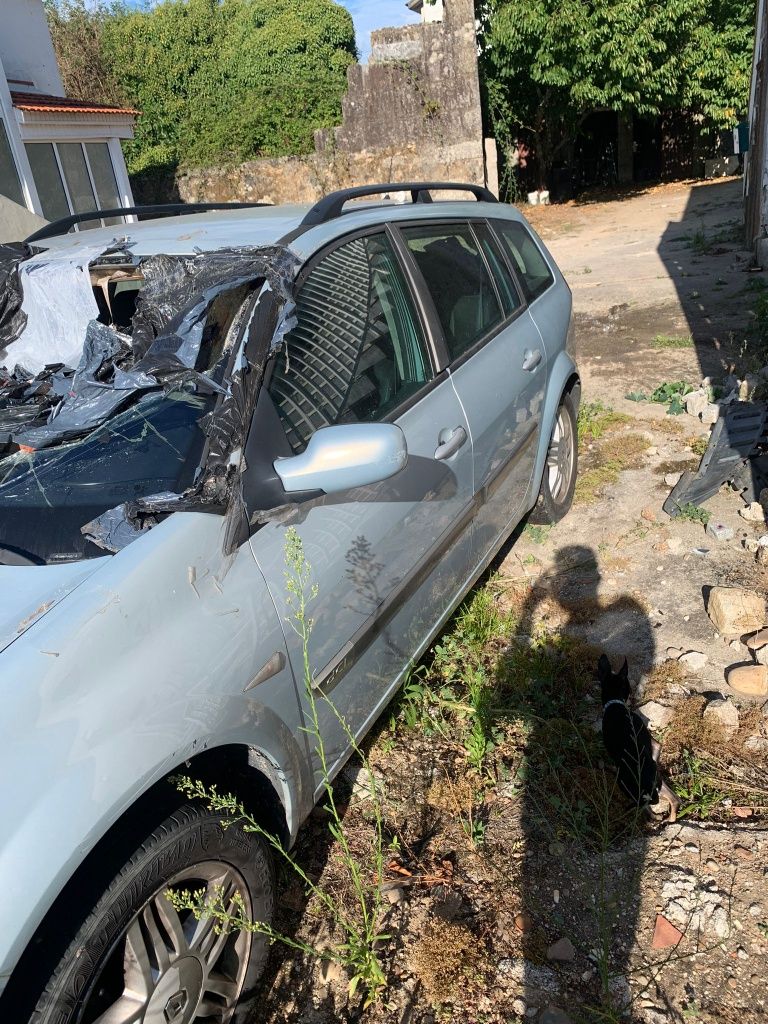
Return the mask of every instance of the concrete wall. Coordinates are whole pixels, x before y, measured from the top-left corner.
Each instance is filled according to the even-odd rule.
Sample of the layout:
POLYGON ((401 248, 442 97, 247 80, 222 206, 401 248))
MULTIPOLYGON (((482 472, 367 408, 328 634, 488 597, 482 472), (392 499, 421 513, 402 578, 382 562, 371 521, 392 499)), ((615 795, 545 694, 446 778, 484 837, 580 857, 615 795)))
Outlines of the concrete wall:
POLYGON ((0 243, 22 240, 48 223, 45 219, 30 211, 25 207, 19 205, 0 194, 0 243))
POLYGON ((0 58, 11 89, 26 91, 34 90, 55 95, 63 95, 64 91, 43 7, 42 0, 0 0, 0 58))
POLYGON ((187 169, 177 176, 178 195, 186 201, 312 202, 329 191, 358 184, 414 180, 464 180, 498 189, 495 168, 495 144, 490 140, 489 174, 486 178, 473 0, 445 0, 442 22, 426 22, 373 32, 370 64, 351 66, 348 71, 348 92, 343 101, 343 124, 331 130, 316 133, 316 152, 305 157, 256 160, 234 167, 187 169))

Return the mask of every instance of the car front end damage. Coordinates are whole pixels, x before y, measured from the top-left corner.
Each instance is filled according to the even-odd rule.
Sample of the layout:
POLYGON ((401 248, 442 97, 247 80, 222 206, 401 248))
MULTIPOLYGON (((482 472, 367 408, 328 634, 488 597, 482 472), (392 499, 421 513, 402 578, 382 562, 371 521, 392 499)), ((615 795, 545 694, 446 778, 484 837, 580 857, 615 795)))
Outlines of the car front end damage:
POLYGON ((243 452, 266 359, 285 339, 294 322, 294 283, 299 260, 283 245, 225 249, 188 256, 155 255, 133 258, 129 244, 117 241, 106 250, 84 244, 74 255, 37 252, 25 245, 0 246, 0 512, 4 525, 0 546, 0 565, 49 565, 116 552, 175 510, 204 511, 227 515, 226 548, 231 550, 248 535, 239 481, 244 468, 243 452))

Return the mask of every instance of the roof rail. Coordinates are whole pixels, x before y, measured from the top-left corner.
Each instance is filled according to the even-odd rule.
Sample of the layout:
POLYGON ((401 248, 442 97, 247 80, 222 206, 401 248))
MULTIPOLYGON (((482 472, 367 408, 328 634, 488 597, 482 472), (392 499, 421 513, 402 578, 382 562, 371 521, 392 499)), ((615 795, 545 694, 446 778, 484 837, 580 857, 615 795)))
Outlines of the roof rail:
POLYGON ((413 182, 409 183, 392 183, 357 186, 332 192, 321 199, 309 210, 300 224, 305 228, 325 223, 341 215, 344 206, 349 200, 375 195, 379 195, 392 192, 410 192, 412 203, 421 203, 432 202, 430 191, 437 190, 465 191, 472 193, 478 201, 497 203, 497 198, 486 187, 467 183, 445 182, 413 182))
POLYGON ((25 239, 26 245, 48 238, 68 233, 75 225, 82 222, 129 215, 140 216, 164 216, 181 215, 216 210, 236 209, 268 206, 273 205, 268 203, 234 202, 221 203, 182 203, 162 204, 125 207, 74 214, 49 223, 25 239))

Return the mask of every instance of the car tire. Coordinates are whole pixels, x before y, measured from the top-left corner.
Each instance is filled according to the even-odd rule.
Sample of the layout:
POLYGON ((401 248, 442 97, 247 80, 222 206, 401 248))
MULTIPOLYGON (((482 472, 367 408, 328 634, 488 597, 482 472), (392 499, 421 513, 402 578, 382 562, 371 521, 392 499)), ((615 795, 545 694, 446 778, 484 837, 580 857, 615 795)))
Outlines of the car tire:
POLYGON ((570 393, 566 392, 562 397, 557 411, 549 444, 538 498, 530 517, 531 522, 539 524, 554 524, 564 517, 572 505, 576 484, 578 464, 577 417, 575 403, 570 393))
POLYGON ((160 1020, 174 1024, 213 1019, 228 1024, 241 1024, 254 1018, 255 988, 267 962, 268 944, 264 937, 246 930, 215 933, 212 918, 197 919, 190 911, 176 912, 163 894, 169 889, 194 891, 205 886, 208 892, 221 884, 226 900, 237 889, 251 919, 271 922, 276 895, 272 856, 264 839, 235 825, 223 828, 220 815, 200 804, 188 803, 171 814, 129 855, 83 920, 71 944, 52 971, 30 1017, 29 1024, 94 1024, 106 1010, 117 1006, 109 1021, 160 1020), (136 1016, 132 1016, 130 1002, 136 1003, 136 1016))

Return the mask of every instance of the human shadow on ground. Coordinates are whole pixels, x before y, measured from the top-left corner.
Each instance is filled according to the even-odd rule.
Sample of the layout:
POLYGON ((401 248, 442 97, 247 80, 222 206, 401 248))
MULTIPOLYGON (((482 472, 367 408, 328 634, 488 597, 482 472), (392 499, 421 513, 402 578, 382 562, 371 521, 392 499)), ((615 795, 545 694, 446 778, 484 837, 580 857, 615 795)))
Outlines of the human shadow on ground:
POLYGON ((616 671, 628 659, 633 686, 653 669, 656 647, 653 630, 644 608, 629 594, 603 599, 596 553, 586 545, 567 545, 556 551, 554 570, 531 590, 519 613, 516 635, 499 661, 496 675, 518 691, 519 713, 525 716, 528 733, 522 787, 522 822, 526 842, 520 881, 522 944, 534 954, 524 973, 524 997, 542 1003, 546 998, 578 1018, 609 1020, 630 1008, 631 993, 627 980, 640 900, 640 880, 646 853, 646 824, 643 812, 631 804, 617 786, 614 768, 604 751, 599 730, 602 708, 594 678, 599 654, 606 652, 616 671), (556 630, 539 627, 540 613, 558 619, 556 630), (535 952, 544 952, 546 967, 535 962, 535 952), (550 994, 554 974, 559 990, 550 994))

